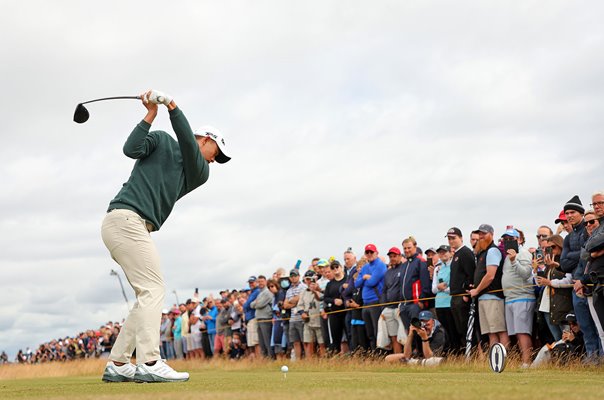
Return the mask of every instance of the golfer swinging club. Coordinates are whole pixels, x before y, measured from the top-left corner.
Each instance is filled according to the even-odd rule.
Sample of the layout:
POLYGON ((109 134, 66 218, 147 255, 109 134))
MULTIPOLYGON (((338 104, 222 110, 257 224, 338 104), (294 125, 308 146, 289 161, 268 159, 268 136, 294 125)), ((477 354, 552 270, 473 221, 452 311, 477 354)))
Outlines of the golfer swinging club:
POLYGON ((110 204, 102 225, 102 238, 113 259, 121 266, 135 292, 137 300, 113 346, 102 380, 109 382, 164 382, 185 381, 189 379, 189 373, 175 371, 160 358, 160 323, 165 291, 158 252, 149 233, 159 230, 171 212, 177 200, 206 182, 209 175, 209 164, 213 162, 224 163, 230 160, 225 151, 225 143, 219 131, 210 127, 201 128, 193 133, 184 115, 169 95, 152 90, 141 95, 142 103, 147 110, 145 118, 136 126, 127 139, 123 148, 124 155, 137 160, 128 180, 110 204), (169 111, 171 123, 178 141, 163 131, 148 131, 158 112, 158 104, 165 104, 169 111), (137 361, 136 367, 130 361, 135 348, 137 361))

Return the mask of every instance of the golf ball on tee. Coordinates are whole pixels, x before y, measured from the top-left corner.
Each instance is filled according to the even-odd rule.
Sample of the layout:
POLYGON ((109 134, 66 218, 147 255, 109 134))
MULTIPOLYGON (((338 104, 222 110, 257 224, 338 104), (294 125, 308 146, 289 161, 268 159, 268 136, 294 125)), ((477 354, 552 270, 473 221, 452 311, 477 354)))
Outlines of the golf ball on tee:
POLYGON ((288 372, 288 367, 284 365, 284 366, 281 367, 281 372, 286 373, 288 372))

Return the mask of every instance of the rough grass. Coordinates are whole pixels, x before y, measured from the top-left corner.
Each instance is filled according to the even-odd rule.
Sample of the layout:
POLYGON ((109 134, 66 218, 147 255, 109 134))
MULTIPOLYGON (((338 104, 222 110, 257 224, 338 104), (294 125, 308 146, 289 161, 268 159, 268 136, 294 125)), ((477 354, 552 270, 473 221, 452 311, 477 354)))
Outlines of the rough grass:
POLYGON ((549 397, 590 399, 600 397, 604 387, 602 380, 602 368, 584 367, 577 363, 534 370, 521 370, 513 359, 502 374, 492 373, 485 361, 475 360, 469 363, 455 360, 436 368, 426 368, 387 364, 381 361, 336 358, 288 363, 290 370, 286 378, 280 371, 281 362, 270 362, 246 360, 235 362, 219 360, 209 362, 185 361, 170 363, 177 369, 191 372, 190 382, 169 384, 105 384, 100 379, 105 362, 99 360, 28 366, 0 366, 0 399, 22 399, 26 398, 53 399, 214 399, 294 400, 303 399, 343 399, 347 400, 433 398, 462 399, 536 399, 549 397))

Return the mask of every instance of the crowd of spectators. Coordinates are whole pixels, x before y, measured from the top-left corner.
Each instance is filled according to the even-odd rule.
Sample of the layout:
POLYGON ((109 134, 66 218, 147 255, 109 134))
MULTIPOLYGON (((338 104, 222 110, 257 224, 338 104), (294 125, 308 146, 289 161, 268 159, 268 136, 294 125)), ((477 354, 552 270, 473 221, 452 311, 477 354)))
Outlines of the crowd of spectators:
POLYGON ((591 209, 586 211, 578 196, 573 196, 553 220, 554 229, 545 224, 534 230, 539 245, 530 248, 526 246, 525 230, 509 225, 498 236, 491 225, 483 224, 465 236, 456 226, 443 233, 447 242, 422 251, 412 236, 402 239, 401 248, 393 245, 383 257, 374 244, 367 244, 360 258, 350 248, 344 252, 342 260, 315 258, 305 272, 297 268, 288 271, 281 268, 269 275, 250 276, 244 290, 225 290, 215 297, 199 298, 198 292, 185 303, 164 312, 162 323, 162 354, 166 359, 224 357, 234 359, 245 357, 285 358, 320 357, 338 354, 388 355, 387 359, 408 362, 483 351, 496 342, 518 352, 523 367, 529 367, 539 352, 538 365, 545 359, 561 359, 571 356, 590 364, 598 364, 603 357, 604 333, 601 322, 604 317, 604 297, 601 284, 604 279, 604 226, 599 226, 604 216, 604 191, 592 195, 591 209))
MULTIPOLYGON (((375 244, 367 244, 358 257, 350 247, 343 254, 342 261, 315 257, 308 268, 279 269, 270 274, 250 276, 243 290, 222 290, 218 295, 199 296, 198 290, 184 303, 163 310, 160 334, 162 359, 203 359, 218 357, 236 360, 242 358, 295 359, 341 355, 384 357, 390 361, 439 363, 445 356, 481 353, 496 342, 519 354, 524 368, 540 365, 550 360, 566 360, 571 357, 588 364, 599 364, 604 357, 604 331, 601 323, 604 315, 604 191, 592 195, 591 209, 586 210, 578 196, 573 196, 553 221, 554 229, 545 224, 533 230, 538 242, 536 247, 525 246, 527 230, 510 224, 497 235, 492 225, 482 224, 466 235, 456 226, 443 233, 444 243, 422 250, 413 236, 402 239, 401 248, 393 246, 383 256, 375 244)), ((19 352, 16 362, 40 362, 102 356, 110 351, 120 328, 118 323, 109 323, 100 329, 43 344, 34 352, 19 352)))
MULTIPOLYGON (((51 340, 45 343, 39 345, 37 349, 32 349, 28 347, 24 350, 20 349, 13 362, 21 364, 35 364, 56 361, 67 361, 81 359, 104 357, 108 357, 112 347, 121 329, 121 324, 118 322, 109 322, 95 330, 87 330, 76 335, 51 340)), ((0 357, 0 364, 8 364, 10 361, 8 355, 3 351, 0 357)))

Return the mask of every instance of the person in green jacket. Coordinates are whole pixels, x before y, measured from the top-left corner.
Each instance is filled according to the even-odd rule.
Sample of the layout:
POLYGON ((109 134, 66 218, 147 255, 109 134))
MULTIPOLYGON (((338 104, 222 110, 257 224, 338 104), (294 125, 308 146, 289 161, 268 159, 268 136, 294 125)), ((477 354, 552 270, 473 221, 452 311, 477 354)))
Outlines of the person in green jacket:
POLYGON ((209 176, 209 164, 214 162, 225 163, 230 160, 222 134, 215 128, 203 127, 193 132, 186 118, 171 96, 154 90, 141 94, 142 103, 148 112, 144 118, 134 129, 126 140, 123 149, 125 155, 136 160, 129 179, 110 203, 102 225, 102 238, 113 259, 121 266, 137 297, 137 301, 130 313, 114 345, 102 379, 111 382, 167 382, 188 380, 189 376, 187 372, 176 372, 161 359, 159 348, 159 330, 165 291, 158 252, 150 233, 159 230, 171 212, 177 200, 206 182, 209 176), (157 115, 159 103, 168 107, 171 123, 177 140, 164 131, 150 131, 150 127, 157 115), (136 348, 137 365, 131 364, 131 357, 136 348))

